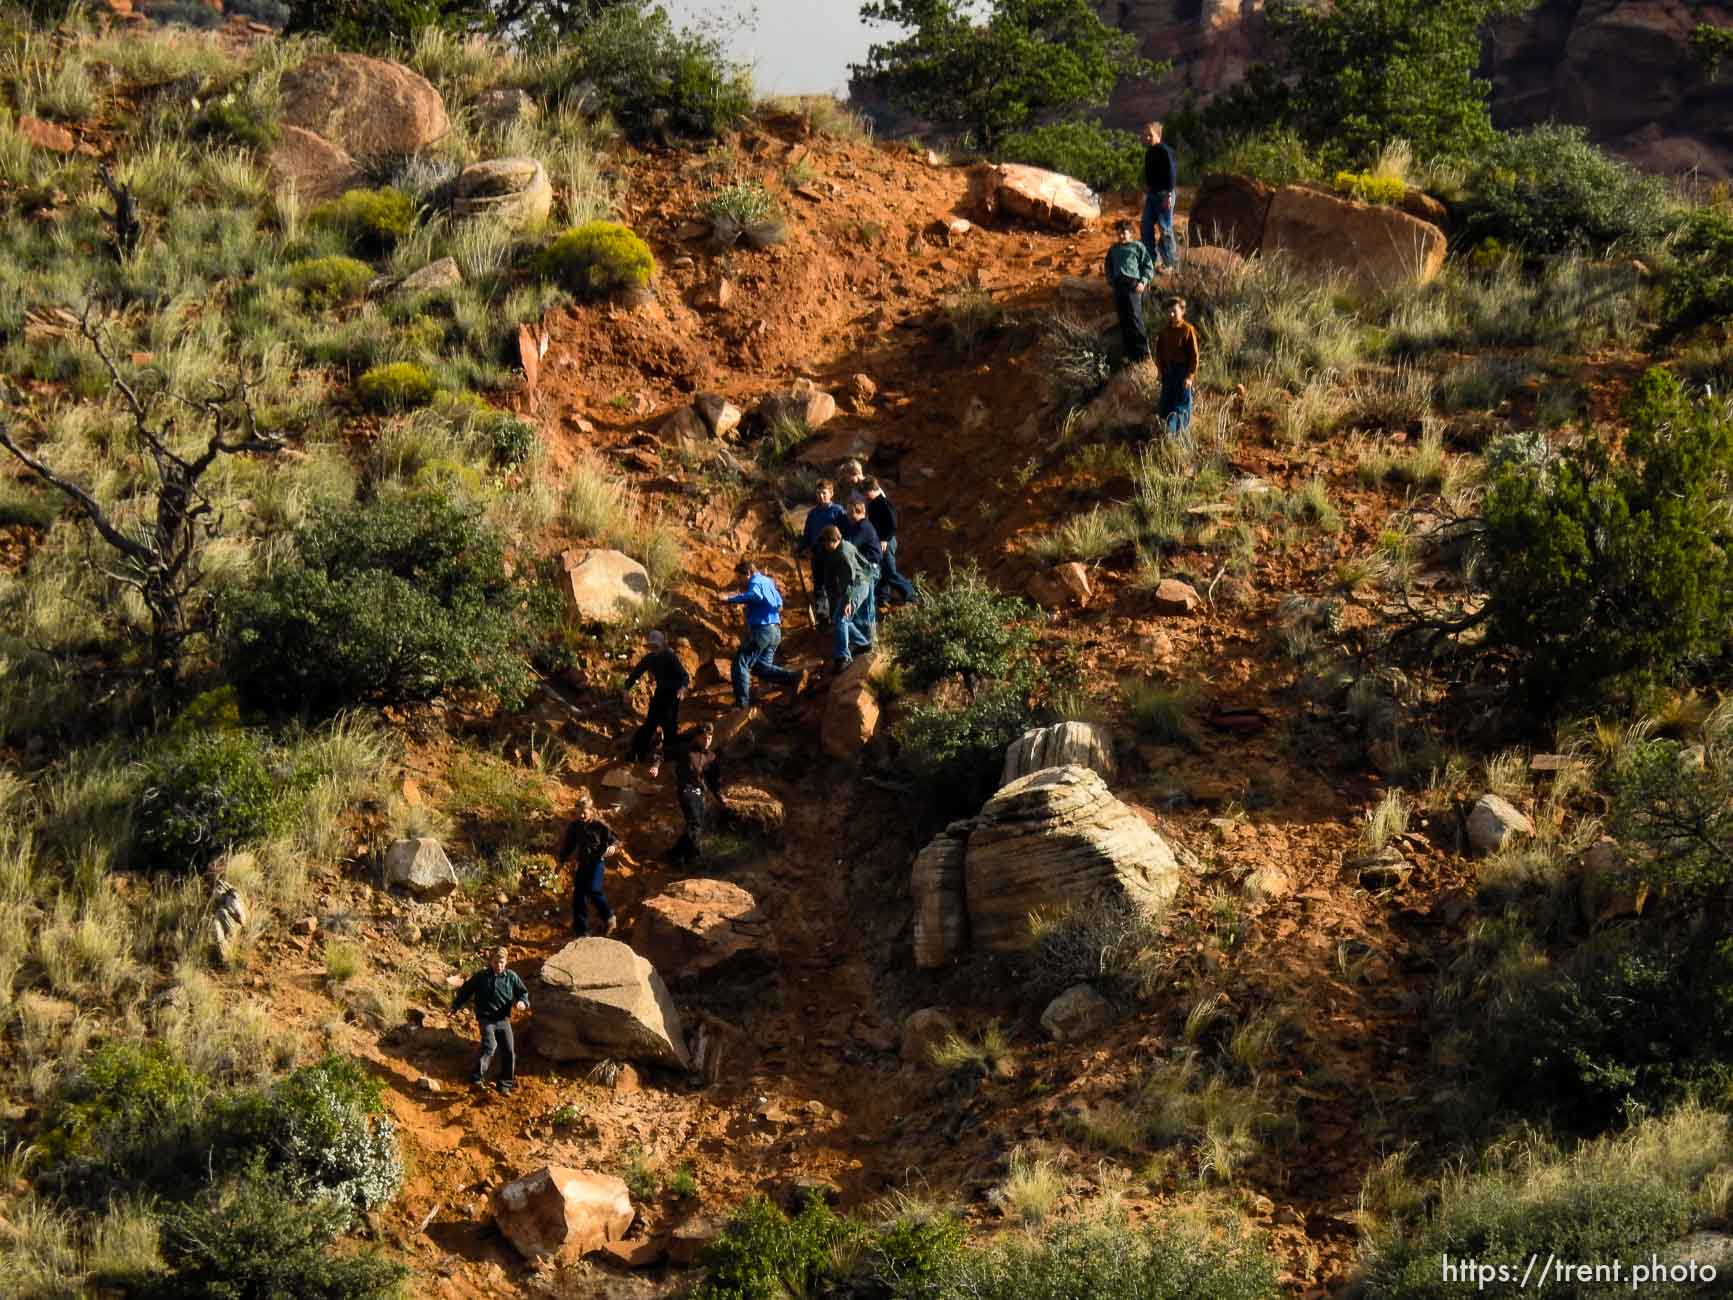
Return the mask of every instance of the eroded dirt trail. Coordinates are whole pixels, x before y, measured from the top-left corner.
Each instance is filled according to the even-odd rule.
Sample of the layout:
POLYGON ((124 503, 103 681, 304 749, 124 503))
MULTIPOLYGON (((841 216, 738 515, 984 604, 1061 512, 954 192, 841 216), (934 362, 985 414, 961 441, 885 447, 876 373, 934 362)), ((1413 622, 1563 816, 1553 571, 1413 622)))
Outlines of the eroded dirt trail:
MULTIPOLYGON (((660 1193, 641 1203, 647 1233, 805 1178, 836 1183, 848 1205, 906 1188, 982 1211, 1013 1146, 1054 1141, 1078 1108, 1129 1095, 1178 1046, 1188 1011, 1210 997, 1231 1017, 1268 1011, 1284 1024, 1277 1065, 1258 1086, 1281 1123, 1235 1177, 1240 1208, 1272 1234, 1297 1291, 1343 1274, 1354 1252, 1351 1212, 1364 1169, 1395 1136, 1427 1055, 1417 1008, 1431 980, 1432 904, 1459 882, 1422 840, 1407 846, 1417 870, 1408 910, 1367 895, 1341 873, 1377 784, 1364 776, 1328 777, 1295 754, 1293 669, 1272 647, 1277 606, 1288 591, 1316 591, 1337 558, 1371 541, 1378 516, 1352 497, 1352 466, 1295 464, 1247 428, 1234 467, 1282 487, 1321 471, 1344 483, 1345 532, 1295 551, 1261 548, 1253 570, 1193 619, 1160 620, 1126 574, 1100 568, 1089 608, 1054 617, 1048 647, 1074 653, 1099 697, 1127 673, 1197 683, 1204 700, 1198 746, 1151 749, 1121 791, 1201 861, 1176 917, 1169 986, 1135 1017, 1080 1050, 1044 1043, 1034 1025, 1042 1008, 1007 967, 982 959, 934 976, 913 970, 907 867, 922 838, 911 800, 823 757, 818 741, 823 699, 768 696, 757 752, 730 775, 774 793, 788 809, 784 844, 715 873, 752 891, 772 920, 781 958, 769 976, 678 991, 689 1019, 717 1026, 730 1045, 712 1086, 649 1072, 611 1088, 526 1054, 512 1098, 468 1089, 473 1023, 443 1013, 451 965, 398 942, 405 907, 358 884, 335 886, 328 905, 351 908, 375 959, 415 971, 419 1023, 377 1038, 355 1025, 332 1024, 336 1037, 386 1071, 412 1166, 406 1195, 378 1227, 417 1267, 425 1295, 500 1295, 537 1287, 487 1222, 486 1190, 545 1161, 615 1171, 636 1152, 668 1171, 689 1162, 699 1189, 695 1202, 660 1193), (900 1021, 921 1006, 942 1006, 973 1030, 996 1018, 1014 1032, 1019 1064, 1007 1077, 959 1083, 897 1059, 900 1021), (1244 902, 1240 882, 1263 866, 1280 870, 1288 889, 1268 902, 1244 902), (1247 731, 1217 730, 1208 720, 1225 709, 1257 716, 1247 731)), ((849 440, 868 442, 901 512, 904 570, 935 576, 971 557, 1013 590, 1028 576, 1021 540, 1124 488, 1053 449, 1056 421, 1043 391, 1030 320, 1053 305, 1062 276, 1094 277, 1109 238, 979 227, 948 246, 922 234, 963 199, 964 176, 889 147, 793 138, 761 133, 740 145, 739 168, 772 180, 804 157, 819 178, 788 198, 789 242, 762 253, 713 254, 679 236, 709 177, 701 159, 650 156, 633 168, 625 218, 650 239, 663 269, 657 304, 635 311, 586 306, 554 314, 533 412, 551 448, 545 472, 557 480, 582 458, 599 458, 685 530, 684 575, 673 594, 672 630, 689 636, 704 662, 686 720, 723 717, 730 697, 707 662, 731 651, 734 631, 718 600, 742 551, 762 558, 791 598, 785 662, 817 668, 829 647, 806 623, 777 510, 760 487, 739 507, 700 486, 692 466, 648 431, 698 391, 717 391, 744 405, 802 375, 839 394, 861 373, 878 389, 823 430, 810 457, 831 462, 849 440), (982 290, 1009 320, 967 353, 951 347, 948 307, 982 290), (725 309, 691 305, 721 273, 735 290, 725 309)), ((562 814, 579 784, 591 789, 626 843, 607 890, 628 928, 636 904, 687 873, 661 860, 678 831, 670 790, 605 785, 634 723, 617 699, 592 690, 570 704, 545 700, 514 726, 560 730, 575 753, 562 814)), ((498 909, 527 980, 567 940, 565 881, 553 895, 530 885, 498 909)), ((303 935, 266 954, 296 974, 278 995, 282 1014, 316 1022, 330 1013, 317 988, 317 953, 303 935)), ((439 801, 444 756, 432 745, 408 756, 425 799, 439 801)), ((594 1294, 633 1294, 656 1286, 585 1265, 594 1294)), ((1080 1191, 1103 1184, 1094 1156, 1060 1155, 1080 1191)), ((1133 1214, 1154 1212, 1163 1194, 1119 1181, 1133 1214)))

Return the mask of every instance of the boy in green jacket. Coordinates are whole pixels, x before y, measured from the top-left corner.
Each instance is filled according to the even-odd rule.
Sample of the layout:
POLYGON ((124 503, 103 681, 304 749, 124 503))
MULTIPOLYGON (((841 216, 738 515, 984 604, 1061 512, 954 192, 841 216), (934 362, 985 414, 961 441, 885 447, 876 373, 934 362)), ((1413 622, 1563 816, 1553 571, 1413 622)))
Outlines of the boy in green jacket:
POLYGON ((517 974, 507 968, 508 949, 502 946, 493 951, 488 967, 474 974, 457 992, 452 1007, 454 1014, 473 999, 480 1030, 481 1053, 469 1082, 483 1086, 497 1048, 502 1057, 501 1074, 497 1087, 502 1096, 515 1091, 515 1044, 510 1018, 514 1009, 529 1011, 528 989, 517 974))
POLYGON ((1122 221, 1118 227, 1118 241, 1106 252, 1105 275, 1112 289, 1128 364, 1148 359, 1150 350, 1143 312, 1143 294, 1155 272, 1154 262, 1147 247, 1137 238, 1135 229, 1129 221, 1122 221))

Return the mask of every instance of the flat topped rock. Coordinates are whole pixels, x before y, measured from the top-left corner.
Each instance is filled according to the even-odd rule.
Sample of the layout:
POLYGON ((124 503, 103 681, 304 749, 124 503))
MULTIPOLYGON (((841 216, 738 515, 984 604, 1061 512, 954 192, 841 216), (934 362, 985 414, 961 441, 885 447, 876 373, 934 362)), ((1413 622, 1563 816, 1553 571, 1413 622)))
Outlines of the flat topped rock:
POLYGON ((556 1060, 616 1058, 684 1068, 689 1064, 681 1018, 666 985, 651 963, 625 944, 603 937, 576 939, 544 962, 534 996, 533 1029, 535 1044, 543 1056, 556 1060))

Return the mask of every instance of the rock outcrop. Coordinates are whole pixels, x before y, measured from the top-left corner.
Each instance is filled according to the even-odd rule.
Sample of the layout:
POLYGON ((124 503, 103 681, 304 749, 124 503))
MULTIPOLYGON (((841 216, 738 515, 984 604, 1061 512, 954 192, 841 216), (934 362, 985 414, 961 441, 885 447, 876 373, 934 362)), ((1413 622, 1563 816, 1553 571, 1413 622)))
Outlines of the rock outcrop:
POLYGON ((1284 255, 1315 272, 1340 272, 1357 292, 1372 295, 1406 285, 1430 281, 1442 267, 1447 245, 1442 230, 1394 207, 1362 203, 1308 188, 1287 185, 1273 195, 1262 234, 1262 256, 1284 255))
POLYGON ((340 197, 343 193, 364 183, 361 167, 347 151, 309 130, 285 124, 266 158, 268 172, 276 186, 291 189, 303 204, 310 205, 340 197))
POLYGON ((352 53, 315 55, 282 76, 280 123, 312 132, 358 158, 417 153, 446 136, 451 128, 441 95, 427 79, 399 64, 352 53))
POLYGON ((1261 250, 1264 230, 1275 188, 1250 177, 1218 173, 1206 176, 1198 187, 1190 207, 1188 230, 1190 237, 1200 243, 1228 248, 1244 256, 1254 255, 1261 250))
POLYGON ((775 962, 776 948, 770 924, 752 894, 737 885, 719 880, 692 878, 676 882, 641 905, 633 929, 633 948, 658 971, 677 981, 726 971, 729 975, 759 971, 775 962))
POLYGON ((463 283, 462 271, 455 258, 448 256, 433 261, 407 276, 392 290, 395 295, 405 297, 448 291, 458 287, 463 283))
POLYGON ((635 1217, 628 1189, 618 1176, 546 1165, 497 1188, 490 1199, 493 1217, 500 1231, 526 1260, 534 1264, 574 1263, 584 1255, 624 1238, 635 1217))
POLYGON ((650 595, 650 584, 647 570, 635 560, 614 549, 570 550, 562 554, 562 586, 569 608, 582 620, 604 623, 618 621, 650 595))
POLYGON ((439 842, 431 837, 397 840, 387 851, 383 873, 387 883, 402 886, 421 899, 435 899, 448 895, 458 887, 459 882, 452 864, 439 842))
MULTIPOLYGON (((1597 143, 1651 171, 1678 172, 1695 167, 1709 180, 1733 176, 1733 77, 1708 78, 1686 44, 1695 25, 1733 26, 1733 5, 1723 0, 1542 0, 1536 7, 1488 25, 1480 74, 1493 82, 1492 113, 1497 126, 1518 127, 1553 121, 1581 125, 1597 143)), ((1105 116, 1108 125, 1133 129, 1191 103, 1202 104, 1242 81, 1249 66, 1275 54, 1260 0, 1121 0, 1101 8, 1104 20, 1138 36, 1143 57, 1170 62, 1173 70, 1159 80, 1123 79, 1105 116)))
POLYGON ((821 728, 821 743, 826 754, 841 760, 854 760, 875 737, 880 717, 880 706, 868 680, 877 662, 877 652, 867 652, 854 658, 848 667, 833 679, 828 692, 821 728))
POLYGON ((1001 787, 1033 772, 1052 767, 1076 766, 1093 770, 1107 780, 1113 779, 1117 769, 1114 754, 1112 733, 1107 727, 1096 723, 1069 721, 1027 732, 1008 747, 1000 781, 1001 787))
POLYGON ((532 1034, 537 1051, 550 1060, 615 1058, 683 1068, 689 1064, 680 1015, 663 981, 652 964, 623 943, 597 936, 573 941, 543 963, 533 1003, 532 1034))
POLYGON ((1180 868, 1168 844, 1128 806, 1113 796, 1098 773, 1075 766, 1037 771, 1004 787, 984 806, 969 835, 963 866, 970 943, 976 948, 1000 952, 1022 950, 1030 941, 1028 917, 1033 912, 1107 894, 1141 909, 1159 909, 1177 892, 1180 868))
POLYGON ((952 824, 917 854, 912 869, 911 885, 915 903, 913 934, 915 963, 921 969, 939 968, 964 952, 968 946, 967 911, 965 892, 964 865, 968 834, 972 823, 965 821, 952 824))
POLYGON ((1526 126, 1552 121, 1582 125, 1600 145, 1648 170, 1667 173, 1696 169, 1704 180, 1733 177, 1733 77, 1708 78, 1688 47, 1689 32, 1698 24, 1733 27, 1733 4, 1678 0, 1544 0, 1533 9, 1489 26, 1485 57, 1494 87, 1492 110, 1500 126, 1526 126))
POLYGON ((1068 232, 1086 229, 1101 218, 1100 198, 1085 183, 1063 174, 1021 164, 978 163, 970 169, 968 206, 984 218, 1002 214, 1050 229, 1068 232))
POLYGON ((552 210, 553 189, 544 165, 532 158, 502 158, 475 163, 465 168, 457 178, 452 213, 459 218, 490 218, 515 229, 534 228, 546 222, 552 210))

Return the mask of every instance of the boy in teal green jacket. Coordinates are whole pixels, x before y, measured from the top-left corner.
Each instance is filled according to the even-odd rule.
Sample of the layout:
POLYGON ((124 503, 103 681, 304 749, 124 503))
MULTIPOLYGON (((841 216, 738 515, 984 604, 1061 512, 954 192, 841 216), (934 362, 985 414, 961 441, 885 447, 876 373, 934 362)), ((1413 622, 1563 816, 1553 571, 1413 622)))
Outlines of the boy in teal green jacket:
POLYGON ((1105 262, 1105 273, 1113 293, 1128 364, 1149 359, 1150 349, 1143 313, 1143 294, 1155 272, 1154 262, 1147 248, 1137 237, 1135 229, 1129 221, 1122 221, 1118 227, 1118 241, 1107 251, 1105 262))

